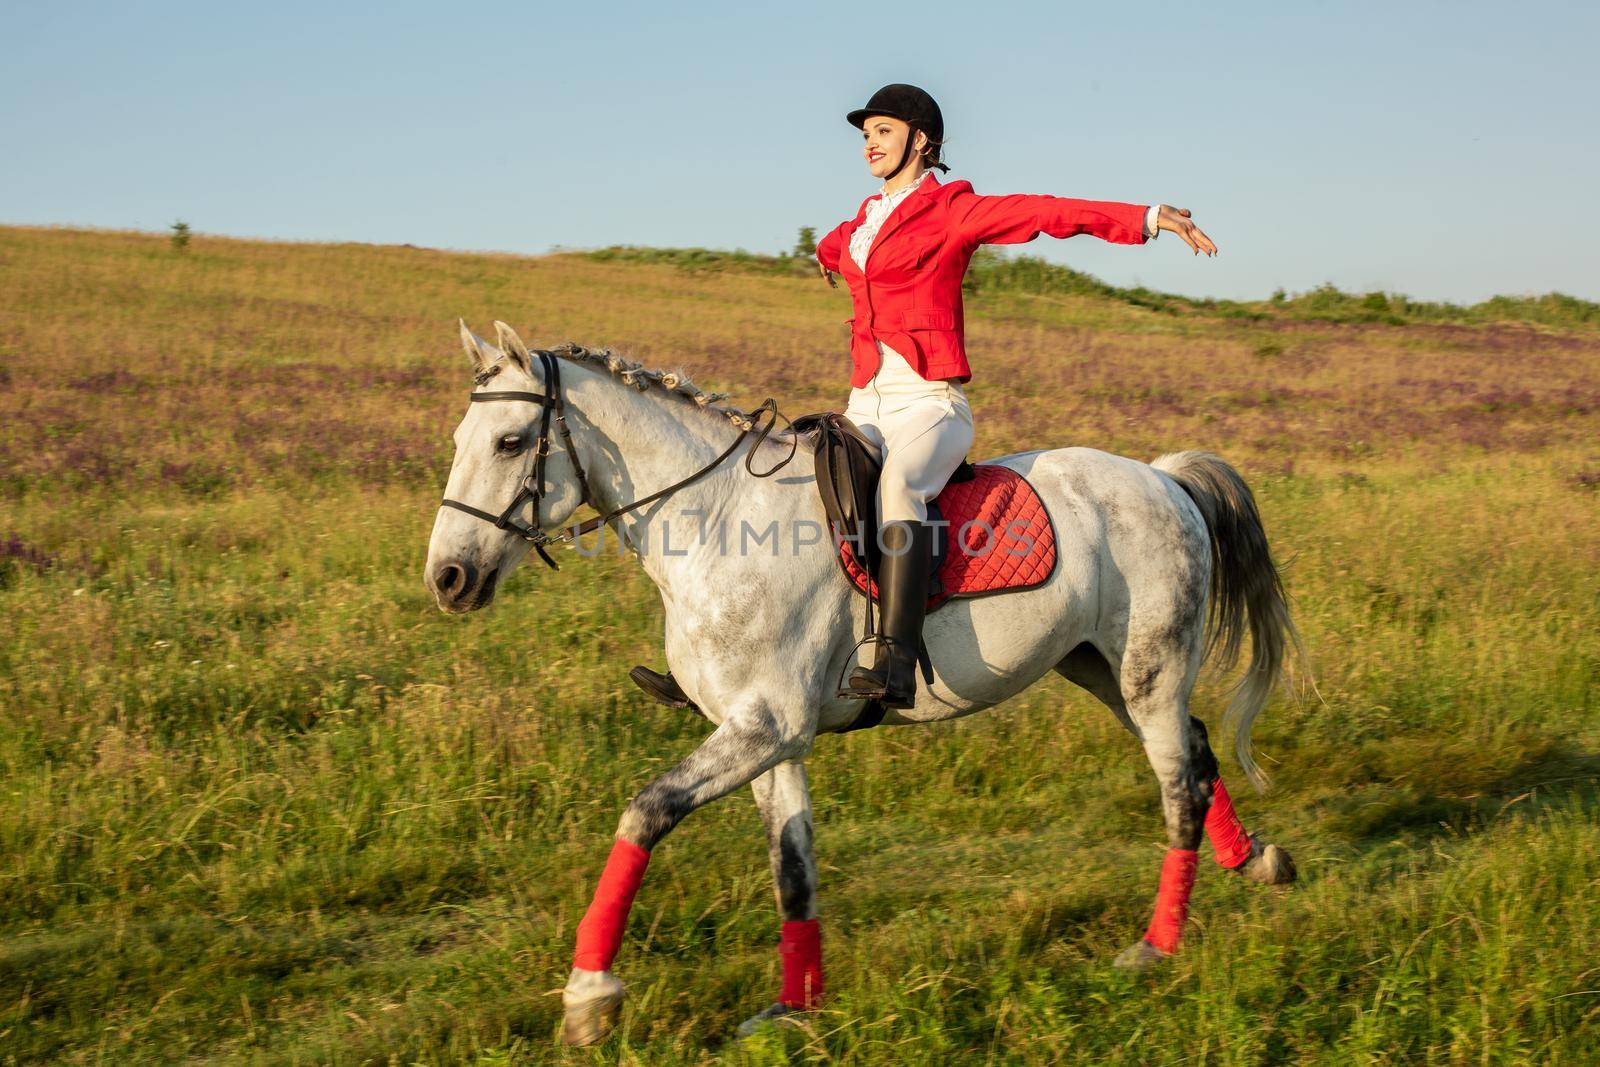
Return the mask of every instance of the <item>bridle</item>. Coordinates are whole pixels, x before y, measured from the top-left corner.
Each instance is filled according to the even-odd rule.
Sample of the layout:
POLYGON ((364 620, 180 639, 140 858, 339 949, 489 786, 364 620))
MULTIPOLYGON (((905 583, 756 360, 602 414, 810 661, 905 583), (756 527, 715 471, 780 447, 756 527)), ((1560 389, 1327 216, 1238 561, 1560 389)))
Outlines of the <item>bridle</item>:
MULTIPOLYGON (((538 526, 540 504, 546 493, 546 459, 550 451, 550 423, 556 422, 580 486, 582 502, 599 511, 566 422, 557 350, 531 349, 530 354, 538 356, 549 394, 521 391, 474 391, 469 398, 474 403, 523 401, 540 405, 542 409, 534 451, 534 466, 511 501, 498 516, 465 503, 446 498, 441 504, 514 532, 530 543, 551 569, 560 569, 544 547, 551 544, 569 543, 609 522, 614 518, 667 495, 703 477, 734 452, 754 430, 757 437, 744 462, 747 471, 757 478, 769 477, 793 459, 798 446, 798 436, 793 437, 790 454, 766 472, 756 472, 750 464, 760 444, 766 439, 781 416, 772 397, 767 398, 755 411, 734 442, 715 459, 691 475, 670 486, 618 508, 551 535, 538 526), (520 522, 515 515, 530 499, 533 504, 533 524, 520 522), (771 415, 764 426, 759 424, 762 411, 771 415)), ((501 368, 499 363, 476 376, 476 385, 485 385, 501 368)), ((563 347, 569 355, 587 351, 569 341, 563 347)))

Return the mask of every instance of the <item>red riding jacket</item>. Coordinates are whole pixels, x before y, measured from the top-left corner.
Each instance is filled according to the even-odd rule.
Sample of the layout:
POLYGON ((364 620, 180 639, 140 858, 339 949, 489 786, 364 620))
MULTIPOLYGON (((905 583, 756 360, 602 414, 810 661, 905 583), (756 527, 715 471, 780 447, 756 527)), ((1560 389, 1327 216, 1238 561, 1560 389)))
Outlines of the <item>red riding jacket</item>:
POLYGON ((942 184, 931 172, 886 218, 868 253, 865 273, 845 251, 873 196, 863 201, 855 217, 839 225, 817 244, 816 257, 824 268, 843 275, 851 291, 856 315, 852 318, 852 388, 866 385, 878 368, 877 338, 900 353, 925 379, 972 378, 965 352, 961 284, 971 257, 979 245, 1025 243, 1044 233, 1060 239, 1086 232, 1113 243, 1142 244, 1147 240, 1143 228, 1147 206, 1031 194, 977 195, 967 179, 942 184))

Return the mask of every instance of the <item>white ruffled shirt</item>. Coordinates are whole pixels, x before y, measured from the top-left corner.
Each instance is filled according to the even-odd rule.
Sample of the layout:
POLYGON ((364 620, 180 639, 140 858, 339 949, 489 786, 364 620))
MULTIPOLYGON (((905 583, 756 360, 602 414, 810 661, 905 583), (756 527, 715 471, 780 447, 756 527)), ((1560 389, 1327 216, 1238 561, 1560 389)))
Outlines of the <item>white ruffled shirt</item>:
MULTIPOLYGON (((904 199, 930 177, 932 171, 925 171, 918 180, 895 192, 879 196, 868 208, 862 223, 851 235, 849 251, 852 258, 864 271, 864 263, 873 242, 886 219, 904 199)), ((1147 211, 1144 223, 1145 236, 1153 241, 1158 235, 1157 221, 1161 204, 1152 204, 1147 211)))

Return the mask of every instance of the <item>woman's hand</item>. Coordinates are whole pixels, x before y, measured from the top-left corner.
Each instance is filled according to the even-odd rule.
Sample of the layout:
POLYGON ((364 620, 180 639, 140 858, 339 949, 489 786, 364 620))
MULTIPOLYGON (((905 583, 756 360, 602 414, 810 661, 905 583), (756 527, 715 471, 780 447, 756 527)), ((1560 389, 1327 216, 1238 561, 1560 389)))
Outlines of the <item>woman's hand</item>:
POLYGON ((819 257, 813 256, 821 277, 826 280, 830 287, 837 288, 837 283, 833 275, 822 263, 819 257))
POLYGON ((1203 252, 1209 256, 1217 254, 1217 248, 1207 235, 1190 221, 1191 212, 1186 209, 1179 209, 1163 204, 1158 214, 1157 229, 1174 232, 1193 248, 1195 255, 1203 252))

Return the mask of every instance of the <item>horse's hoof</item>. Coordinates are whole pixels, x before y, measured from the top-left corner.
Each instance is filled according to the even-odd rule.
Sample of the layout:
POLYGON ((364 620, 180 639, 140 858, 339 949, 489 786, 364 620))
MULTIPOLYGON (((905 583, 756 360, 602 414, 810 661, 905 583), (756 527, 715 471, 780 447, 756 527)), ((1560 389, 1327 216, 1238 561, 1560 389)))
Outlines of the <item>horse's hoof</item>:
POLYGON ((614 1030, 619 1020, 624 996, 624 986, 610 971, 588 971, 574 968, 562 996, 564 1008, 562 1040, 567 1045, 586 1046, 600 1043, 614 1030))
POLYGON ((1157 948, 1145 939, 1142 938, 1124 950, 1114 959, 1113 964, 1116 968, 1132 971, 1140 971, 1145 970, 1168 958, 1168 954, 1157 948))
POLYGON ((1271 885, 1285 885, 1296 881, 1297 872, 1290 854, 1276 844, 1265 844, 1252 836, 1252 855, 1239 869, 1244 876, 1259 883, 1271 885))
POLYGON ((748 1038, 765 1029, 773 1029, 783 1027, 798 1027, 807 1013, 780 1003, 775 1003, 741 1023, 736 1030, 739 1038, 748 1038))

